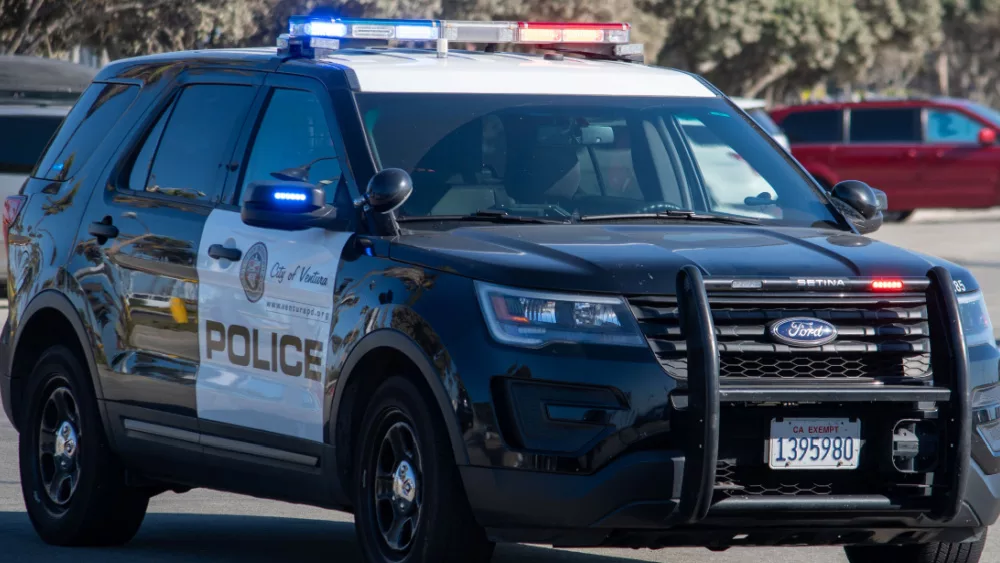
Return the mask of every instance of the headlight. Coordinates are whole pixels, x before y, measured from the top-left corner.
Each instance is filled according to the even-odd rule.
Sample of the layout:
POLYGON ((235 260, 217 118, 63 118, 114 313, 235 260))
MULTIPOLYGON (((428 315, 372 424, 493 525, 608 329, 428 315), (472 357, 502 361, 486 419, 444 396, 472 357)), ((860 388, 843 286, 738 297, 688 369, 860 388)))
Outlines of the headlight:
POLYGON ((482 310, 489 329, 494 339, 503 343, 525 347, 538 348, 554 342, 587 343, 626 346, 647 346, 645 341, 624 299, 618 297, 575 295, 524 290, 498 286, 476 281, 475 285, 482 310))
POLYGON ((995 344, 995 339, 993 333, 993 329, 982 293, 978 291, 958 295, 959 312, 964 335, 967 347, 985 344, 995 344))

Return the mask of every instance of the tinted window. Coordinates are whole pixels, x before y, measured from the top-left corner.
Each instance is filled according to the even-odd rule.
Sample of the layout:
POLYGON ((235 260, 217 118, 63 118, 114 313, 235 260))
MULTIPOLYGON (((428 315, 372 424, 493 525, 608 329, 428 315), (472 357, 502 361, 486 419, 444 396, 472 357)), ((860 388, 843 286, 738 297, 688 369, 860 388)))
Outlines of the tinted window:
POLYGON ((248 184, 257 181, 275 181, 273 174, 284 170, 305 167, 307 181, 326 190, 328 203, 333 203, 335 192, 341 176, 341 168, 335 149, 326 115, 319 99, 312 92, 295 90, 278 89, 273 92, 255 137, 243 178, 242 199, 249 195, 248 184))
POLYGON ((229 162, 230 143, 242 126, 255 93, 255 87, 235 85, 192 85, 184 88, 172 108, 151 131, 139 152, 129 177, 129 188, 197 200, 217 201, 223 185, 225 167, 229 162), (149 155, 153 155, 148 176, 143 172, 149 155))
POLYGON ((54 116, 0 116, 0 173, 29 174, 34 168, 45 148, 62 121, 62 117, 54 116))
POLYGON ((748 115, 766 132, 771 135, 781 133, 781 129, 775 123, 767 112, 762 108, 756 108, 748 111, 748 115))
POLYGON ((852 109, 850 116, 850 141, 857 143, 871 142, 875 143, 886 142, 917 142, 921 141, 919 110, 915 108, 902 108, 898 109, 852 109))
POLYGON ((138 87, 127 85, 94 83, 84 92, 61 126, 48 151, 40 162, 35 176, 53 180, 66 180, 72 178, 75 174, 86 162, 134 100, 138 92, 138 87))
POLYGON ((790 143, 838 143, 843 141, 843 127, 842 112, 838 110, 818 110, 816 111, 804 111, 788 114, 781 123, 781 128, 785 131, 790 143))
POLYGON ((971 118, 954 110, 940 109, 928 109, 927 114, 926 141, 932 143, 978 143, 978 136, 980 131, 984 126, 971 118))
POLYGON ((503 210, 512 215, 540 217, 571 222, 577 217, 613 214, 642 214, 651 209, 684 209, 745 216, 792 225, 837 225, 829 206, 812 184, 768 139, 719 98, 689 99, 611 96, 483 95, 357 93, 356 97, 378 166, 406 169, 413 177, 414 191, 402 208, 399 220, 415 227, 438 223, 417 220, 418 216, 463 215, 489 209, 503 210))

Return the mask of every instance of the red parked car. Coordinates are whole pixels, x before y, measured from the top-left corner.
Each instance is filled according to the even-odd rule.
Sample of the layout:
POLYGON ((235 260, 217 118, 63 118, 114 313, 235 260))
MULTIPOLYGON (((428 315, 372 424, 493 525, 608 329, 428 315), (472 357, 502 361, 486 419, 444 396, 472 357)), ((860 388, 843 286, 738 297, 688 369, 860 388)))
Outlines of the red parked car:
POLYGON ((939 98, 810 104, 783 107, 770 112, 773 118, 785 131, 789 139, 793 156, 822 184, 828 188, 845 179, 858 179, 887 193, 890 213, 885 215, 887 220, 905 220, 914 210, 922 208, 986 208, 1000 205, 1000 146, 997 142, 997 134, 1000 129, 1000 112, 967 100, 939 98))

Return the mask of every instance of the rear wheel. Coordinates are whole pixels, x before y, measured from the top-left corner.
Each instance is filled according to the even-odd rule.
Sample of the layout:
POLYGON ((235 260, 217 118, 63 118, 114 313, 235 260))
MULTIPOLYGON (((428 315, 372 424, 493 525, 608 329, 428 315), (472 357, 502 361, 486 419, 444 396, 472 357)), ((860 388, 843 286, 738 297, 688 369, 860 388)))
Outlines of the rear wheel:
POLYGON ((887 563, 896 561, 910 563, 979 563, 985 548, 987 536, 987 530, 983 530, 982 535, 978 541, 967 543, 944 543, 938 542, 926 544, 894 546, 845 546, 845 552, 850 563, 887 563))
POLYGON ((149 496, 140 490, 126 487, 124 468, 108 447, 88 373, 73 353, 65 346, 55 346, 45 351, 30 375, 24 397, 26 410, 19 439, 19 458, 22 492, 29 517, 37 533, 45 543, 69 546, 106 546, 126 544, 137 532, 144 518, 149 496))
POLYGON ((375 563, 484 563, 492 557, 493 545, 476 522, 466 499, 443 424, 428 405, 419 389, 405 377, 390 377, 378 388, 370 402, 361 426, 362 430, 355 465, 356 529, 366 562, 375 563))

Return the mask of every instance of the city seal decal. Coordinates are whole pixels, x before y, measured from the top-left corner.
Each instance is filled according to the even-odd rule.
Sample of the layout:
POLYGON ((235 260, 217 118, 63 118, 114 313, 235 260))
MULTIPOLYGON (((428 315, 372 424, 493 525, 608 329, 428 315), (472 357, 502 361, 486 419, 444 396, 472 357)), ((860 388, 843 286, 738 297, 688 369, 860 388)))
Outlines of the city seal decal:
POLYGON ((815 318, 798 317, 783 319, 771 324, 770 333, 773 339, 780 343, 797 347, 815 347, 830 343, 836 339, 838 335, 836 327, 831 323, 815 318))
POLYGON ((264 293, 265 283, 265 274, 268 262, 268 254, 266 245, 261 242, 257 242, 247 251, 242 260, 240 275, 241 284, 250 303, 254 303, 260 300, 264 293))

